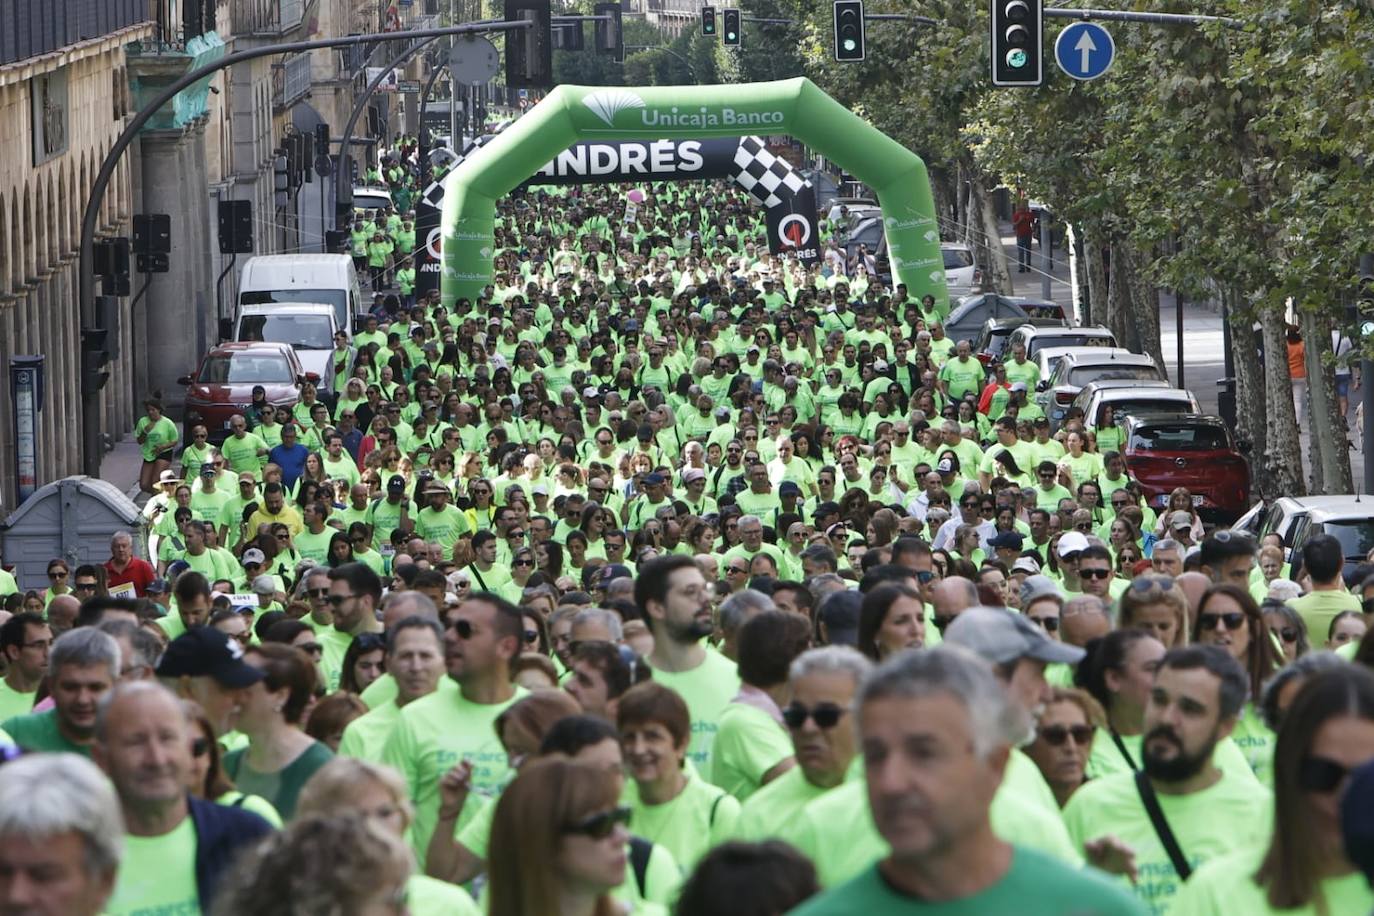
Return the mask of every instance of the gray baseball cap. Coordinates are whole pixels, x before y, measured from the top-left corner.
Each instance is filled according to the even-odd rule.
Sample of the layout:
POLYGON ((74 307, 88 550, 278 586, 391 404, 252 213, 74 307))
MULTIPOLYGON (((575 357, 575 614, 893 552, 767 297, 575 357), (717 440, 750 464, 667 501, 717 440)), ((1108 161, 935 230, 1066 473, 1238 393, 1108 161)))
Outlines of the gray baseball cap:
POLYGON ((1048 638, 1040 627, 1019 613, 1000 608, 976 607, 963 612, 948 626, 943 635, 944 641, 967 648, 994 664, 1005 664, 1023 658, 1030 658, 1048 663, 1076 664, 1086 655, 1083 649, 1048 638))
POLYGON ((1022 584, 1020 590, 1020 607, 1024 609, 1032 602, 1047 597, 1054 597, 1063 605, 1063 595, 1057 583, 1050 577, 1039 574, 1035 574, 1027 577, 1022 584))

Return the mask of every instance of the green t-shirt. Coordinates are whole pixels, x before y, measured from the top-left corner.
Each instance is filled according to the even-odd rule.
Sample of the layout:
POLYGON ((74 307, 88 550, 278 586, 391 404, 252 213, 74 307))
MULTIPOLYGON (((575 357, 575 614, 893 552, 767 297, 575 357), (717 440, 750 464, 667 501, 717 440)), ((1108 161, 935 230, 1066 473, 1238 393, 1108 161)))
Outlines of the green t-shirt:
MULTIPOLYGON (((1155 914, 1164 914, 1182 884, 1141 802, 1133 774, 1123 772, 1090 781, 1072 796, 1064 810, 1064 822, 1077 846, 1111 834, 1134 850, 1138 878, 1133 887, 1126 877, 1119 878, 1123 887, 1129 888, 1155 914)), ((1157 794, 1160 807, 1185 855, 1194 868, 1223 854, 1260 846, 1268 841, 1273 807, 1269 791, 1254 781, 1223 777, 1212 786, 1188 795, 1157 794)))
POLYGON ((460 691, 431 694, 402 708, 383 755, 384 762, 398 770, 406 780, 416 812, 411 831, 412 844, 422 866, 430 837, 436 824, 439 804, 438 784, 441 777, 460 761, 467 759, 473 764, 472 790, 458 822, 460 828, 475 814, 481 798, 494 797, 508 780, 510 772, 506 754, 493 728, 495 717, 528 692, 517 686, 507 701, 491 704, 477 704, 466 699, 460 691))
POLYGON ((230 435, 221 446, 221 452, 229 466, 235 473, 250 471, 256 475, 261 469, 264 458, 259 457, 258 450, 268 450, 264 440, 254 433, 248 432, 241 437, 230 435))
POLYGON ((360 476, 356 462, 347 451, 342 451, 337 460, 331 458, 327 453, 322 455, 321 459, 324 470, 331 480, 347 480, 352 485, 360 482, 360 476))
POLYGON ((976 395, 982 390, 985 374, 985 368, 981 362, 970 356, 965 362, 953 357, 941 367, 937 378, 948 383, 949 397, 956 402, 971 393, 976 395))
POLYGON ((246 748, 232 751, 224 757, 225 769, 240 791, 264 797, 278 811, 284 821, 293 819, 300 791, 311 776, 335 756, 322 742, 316 741, 283 769, 272 773, 262 773, 251 768, 246 761, 246 748))
POLYGON ((440 543, 446 556, 462 535, 470 533, 471 529, 465 513, 453 505, 446 505, 442 511, 438 511, 431 507, 421 510, 415 518, 415 532, 425 540, 440 543))
POLYGON ((829 790, 808 782, 801 767, 795 766, 773 781, 754 792, 742 805, 737 830, 736 838, 749 841, 759 841, 783 836, 787 825, 798 815, 804 806, 829 790))
POLYGON ((1320 893, 1326 907, 1324 913, 1312 902, 1302 908, 1276 909, 1269 905, 1265 891, 1253 879, 1263 856, 1262 850, 1246 850, 1212 860, 1197 870, 1175 897, 1169 912, 1170 916, 1229 916, 1242 913, 1248 916, 1322 916, 1338 914, 1364 914, 1374 911, 1374 893, 1358 870, 1343 876, 1325 878, 1320 883, 1320 893))
POLYGON ((22 693, 10 687, 4 680, 0 678, 0 723, 13 718, 27 715, 31 712, 38 691, 22 693))
POLYGON ((294 543, 297 550, 303 559, 310 559, 321 565, 327 564, 330 543, 334 535, 338 533, 338 529, 325 525, 319 534, 312 534, 308 528, 295 536, 294 543))
POLYGON ((662 804, 648 805, 640 800, 637 784, 630 780, 626 782, 621 801, 633 810, 632 822, 636 834, 666 847, 684 872, 690 872, 702 856, 715 846, 732 838, 736 831, 740 807, 737 800, 721 789, 705 781, 690 765, 685 770, 686 782, 681 792, 673 799, 662 804))
POLYGON ((55 708, 41 712, 17 716, 0 723, 0 729, 9 735, 17 746, 28 752, 65 752, 90 757, 90 745, 77 745, 66 738, 59 730, 55 708))
POLYGON ((407 908, 411 916, 480 916, 482 911, 466 890, 451 883, 420 874, 414 874, 407 881, 407 908))
MULTIPOLYGON (((174 444, 178 439, 179 435, 176 425, 168 418, 163 416, 154 424, 145 415, 136 423, 135 435, 144 434, 145 438, 140 448, 144 462, 151 462, 157 458, 158 454, 174 444)), ((172 457, 171 453, 161 456, 166 460, 170 461, 172 457)))
POLYGON ((1290 606, 1297 610, 1306 625, 1310 640, 1314 645, 1323 643, 1327 640, 1332 620, 1341 612, 1347 610, 1362 613, 1361 599, 1345 590, 1324 590, 1310 592, 1290 602, 1290 606))
POLYGON ((105 909, 106 916, 146 916, 150 914, 197 914, 201 912, 195 866, 198 839, 193 819, 188 815, 172 831, 157 837, 142 837, 125 834, 125 849, 114 892, 105 909))
POLYGON ((759 789, 764 775, 777 764, 793 756, 792 741, 786 730, 766 713, 756 707, 738 702, 730 702, 721 713, 710 757, 710 781, 743 802, 759 789))
MULTIPOLYGON (((1088 779, 1095 779, 1112 774, 1133 772, 1142 765, 1142 735, 1120 735, 1120 740, 1130 757, 1130 762, 1125 759, 1108 731, 1098 731, 1086 768, 1088 779)), ((1217 743, 1213 756, 1213 762, 1227 778, 1252 779, 1254 775, 1245 756, 1231 736, 1217 743)))
MULTIPOLYGON (((785 829, 783 838, 814 859, 822 886, 831 887, 844 883, 887 854, 889 848, 876 829, 869 809, 861 759, 855 758, 847 782, 805 806, 799 816, 785 829)), ((1082 855, 1069 836, 1051 793, 1047 804, 1044 794, 1049 792, 1034 763, 1020 751, 1013 751, 988 814, 997 837, 1017 846, 1031 848, 1074 867, 1082 863, 1082 855)))
POLYGON ((1013 383, 1020 381, 1025 384, 1028 392, 1034 392, 1040 378, 1040 370, 1038 364, 1028 359, 1023 362, 1018 362, 1014 359, 1007 359, 1004 363, 1007 381, 1013 383))
POLYGON ((876 867, 868 868, 848 882, 812 898, 792 912, 793 916, 836 916, 902 914, 928 914, 932 916, 985 916, 989 914, 1016 914, 1020 916, 1063 916, 1070 913, 1085 916, 1140 916, 1145 909, 1100 873, 1091 869, 1076 869, 1034 850, 1014 846, 1010 869, 993 885, 973 895, 958 900, 930 903, 909 897, 891 886, 876 867))
POLYGON ((704 661, 697 668, 682 672, 666 672, 655 668, 654 681, 678 692, 688 706, 692 721, 692 737, 687 756, 700 771, 708 771, 709 760, 721 714, 739 690, 740 683, 735 663, 711 648, 707 648, 704 661))

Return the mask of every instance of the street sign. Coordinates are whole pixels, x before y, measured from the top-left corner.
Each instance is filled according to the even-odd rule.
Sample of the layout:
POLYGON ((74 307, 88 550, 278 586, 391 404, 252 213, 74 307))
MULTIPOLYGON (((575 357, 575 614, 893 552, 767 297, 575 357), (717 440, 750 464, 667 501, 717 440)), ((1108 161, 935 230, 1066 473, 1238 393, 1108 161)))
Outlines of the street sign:
POLYGON ((1105 28, 1093 22, 1075 22, 1061 31, 1055 42, 1055 58, 1061 70, 1074 79, 1083 80, 1096 79, 1107 72, 1114 60, 1115 48, 1113 39, 1105 28))
POLYGON ((496 48, 492 42, 482 36, 472 35, 465 35, 460 38, 456 38, 450 50, 449 69, 452 80, 463 85, 480 85, 486 83, 498 73, 500 59, 496 48))
POLYGON ((418 80, 399 80, 397 86, 399 92, 405 94, 418 94, 421 89, 421 82, 418 80))

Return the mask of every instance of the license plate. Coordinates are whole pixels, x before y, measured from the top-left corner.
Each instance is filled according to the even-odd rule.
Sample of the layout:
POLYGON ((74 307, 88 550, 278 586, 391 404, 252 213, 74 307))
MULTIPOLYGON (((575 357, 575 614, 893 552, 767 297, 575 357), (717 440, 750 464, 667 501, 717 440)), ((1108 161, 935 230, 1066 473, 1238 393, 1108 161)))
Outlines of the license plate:
MULTIPOLYGON (((1205 502, 1205 496, 1195 494, 1191 496, 1192 504, 1195 507, 1203 506, 1205 502)), ((1162 494, 1158 499, 1159 504, 1163 507, 1167 506, 1169 500, 1170 494, 1162 494)))

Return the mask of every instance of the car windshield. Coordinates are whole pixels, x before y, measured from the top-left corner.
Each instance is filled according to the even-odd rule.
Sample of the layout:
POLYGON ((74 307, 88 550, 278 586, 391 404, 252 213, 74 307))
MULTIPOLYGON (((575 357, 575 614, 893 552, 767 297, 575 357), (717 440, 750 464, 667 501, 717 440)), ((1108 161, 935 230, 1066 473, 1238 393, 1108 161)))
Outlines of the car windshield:
POLYGON ((1358 519, 1330 520, 1314 526, 1314 529, 1320 529, 1320 533, 1330 534, 1340 540, 1345 558, 1359 557, 1362 561, 1374 547, 1374 518, 1370 519, 1358 519))
POLYGON ((237 354, 212 356, 205 361, 198 377, 198 382, 213 384, 264 384, 268 383, 289 384, 294 382, 288 361, 283 356, 272 354, 237 354))
POLYGON ((245 305, 256 304, 287 303, 318 303, 332 306, 341 323, 347 320, 347 291, 343 289, 317 289, 290 288, 270 291, 246 291, 241 293, 240 302, 245 305))
POLYGON ((355 210, 371 210, 384 209, 392 206, 393 202, 388 198, 376 195, 355 192, 353 199, 353 205, 355 210))
POLYGON ((269 314, 244 316, 240 321, 238 341, 277 342, 289 344, 298 349, 332 349, 332 324, 329 315, 269 314))
POLYGON ((1118 423, 1124 415, 1145 413, 1166 414, 1182 414, 1195 411, 1195 407, 1185 401, 1166 399, 1130 399, 1110 402, 1118 423))
POLYGON ((966 249, 952 249, 946 248, 942 250, 944 269, 949 270, 954 270, 966 268, 972 266, 974 262, 972 252, 966 249))
POLYGON ((1167 451, 1205 451, 1226 450, 1231 447, 1224 428, 1210 423, 1164 423, 1138 427, 1132 435, 1131 444, 1132 449, 1167 451))
POLYGON ((1102 380, 1159 380, 1159 373, 1154 367, 1139 365, 1134 366, 1124 365, 1105 366, 1103 365, 1074 367, 1069 373, 1065 384, 1083 387, 1093 381, 1102 380))
POLYGON ((1115 343, 1110 337, 1093 336, 1081 334, 1055 334, 1053 335, 1035 335, 1031 340, 1028 346, 1028 355, 1032 355, 1039 350, 1048 347, 1115 347, 1115 343))

